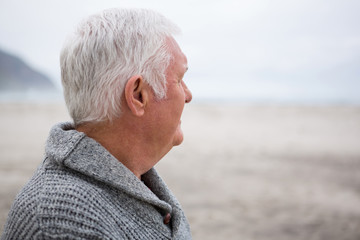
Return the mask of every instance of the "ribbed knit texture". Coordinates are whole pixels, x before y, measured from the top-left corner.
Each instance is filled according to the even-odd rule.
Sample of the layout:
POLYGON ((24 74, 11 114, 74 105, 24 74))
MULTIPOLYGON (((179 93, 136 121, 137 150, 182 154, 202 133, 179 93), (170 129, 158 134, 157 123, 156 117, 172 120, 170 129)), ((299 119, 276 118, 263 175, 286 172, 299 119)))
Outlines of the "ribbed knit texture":
POLYGON ((84 134, 73 130, 71 123, 63 123, 55 126, 51 131, 47 142, 45 159, 31 179, 16 197, 9 214, 3 235, 1 239, 129 239, 192 239, 188 223, 179 203, 153 168, 142 176, 143 183, 129 170, 98 143, 84 134), (169 212, 171 216, 170 224, 164 224, 164 218, 169 212))

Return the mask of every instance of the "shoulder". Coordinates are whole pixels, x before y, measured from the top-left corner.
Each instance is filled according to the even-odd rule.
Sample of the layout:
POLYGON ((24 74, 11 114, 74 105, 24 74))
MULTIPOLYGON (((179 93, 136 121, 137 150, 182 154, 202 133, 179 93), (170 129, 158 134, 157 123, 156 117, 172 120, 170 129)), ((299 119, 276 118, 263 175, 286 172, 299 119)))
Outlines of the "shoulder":
POLYGON ((114 229, 111 229, 111 216, 115 214, 122 215, 118 207, 114 213, 114 209, 111 205, 111 189, 104 184, 100 183, 69 169, 61 167, 43 165, 21 191, 16 198, 10 211, 4 234, 10 236, 6 239, 16 238, 25 239, 30 236, 41 235, 43 239, 49 236, 63 238, 98 239, 96 238, 106 239, 106 236, 110 236, 114 229))

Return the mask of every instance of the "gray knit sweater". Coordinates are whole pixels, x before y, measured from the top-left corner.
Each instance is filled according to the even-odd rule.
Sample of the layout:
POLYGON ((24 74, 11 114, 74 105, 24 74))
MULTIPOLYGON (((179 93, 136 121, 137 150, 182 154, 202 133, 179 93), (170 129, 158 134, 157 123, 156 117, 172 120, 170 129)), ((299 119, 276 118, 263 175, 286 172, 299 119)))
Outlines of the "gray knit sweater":
POLYGON ((97 142, 84 134, 73 129, 70 123, 58 124, 51 130, 46 147, 45 159, 31 179, 16 197, 9 214, 3 235, 1 239, 138 239, 192 239, 189 226, 179 203, 153 168, 142 176, 142 182, 130 171, 97 142), (170 213, 172 219, 168 222, 170 213))

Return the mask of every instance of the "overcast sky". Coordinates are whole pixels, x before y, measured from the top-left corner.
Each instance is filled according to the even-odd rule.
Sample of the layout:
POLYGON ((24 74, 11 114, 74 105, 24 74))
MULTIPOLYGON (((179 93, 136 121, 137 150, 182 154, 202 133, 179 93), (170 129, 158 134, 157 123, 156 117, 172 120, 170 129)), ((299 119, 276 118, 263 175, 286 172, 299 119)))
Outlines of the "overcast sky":
POLYGON ((0 48, 21 57, 32 66, 48 75, 60 85, 59 54, 63 42, 67 34, 72 31, 78 22, 86 16, 111 7, 139 7, 157 10, 177 24, 182 30, 182 34, 177 38, 188 59, 190 68, 186 77, 195 97, 215 97, 261 98, 268 99, 280 97, 287 98, 297 97, 322 98, 331 98, 340 100, 360 101, 360 0, 224 0, 220 1, 202 0, 193 1, 137 0, 122 1, 106 0, 0 0, 0 48))

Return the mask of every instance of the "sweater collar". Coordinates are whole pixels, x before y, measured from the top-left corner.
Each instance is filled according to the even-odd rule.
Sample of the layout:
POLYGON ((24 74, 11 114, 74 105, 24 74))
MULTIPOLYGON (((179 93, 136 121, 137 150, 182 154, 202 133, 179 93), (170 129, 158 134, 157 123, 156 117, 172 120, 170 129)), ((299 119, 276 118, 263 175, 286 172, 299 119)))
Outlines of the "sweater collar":
POLYGON ((59 164, 67 167, 117 188, 136 198, 149 203, 161 209, 165 212, 172 212, 172 205, 176 207, 180 205, 153 168, 148 173, 144 174, 144 181, 148 187, 141 181, 127 168, 113 156, 102 146, 92 138, 87 137, 84 133, 76 131, 71 123, 61 123, 54 126, 51 131, 46 146, 46 152, 47 156, 55 161, 59 164), (148 188, 151 187, 152 191, 148 188))
POLYGON ((182 212, 180 203, 178 202, 176 198, 172 193, 167 187, 154 168, 152 168, 146 173, 142 176, 142 179, 151 190, 161 199, 168 203, 172 206, 171 218, 172 222, 172 228, 173 238, 178 233, 182 218, 182 212))

